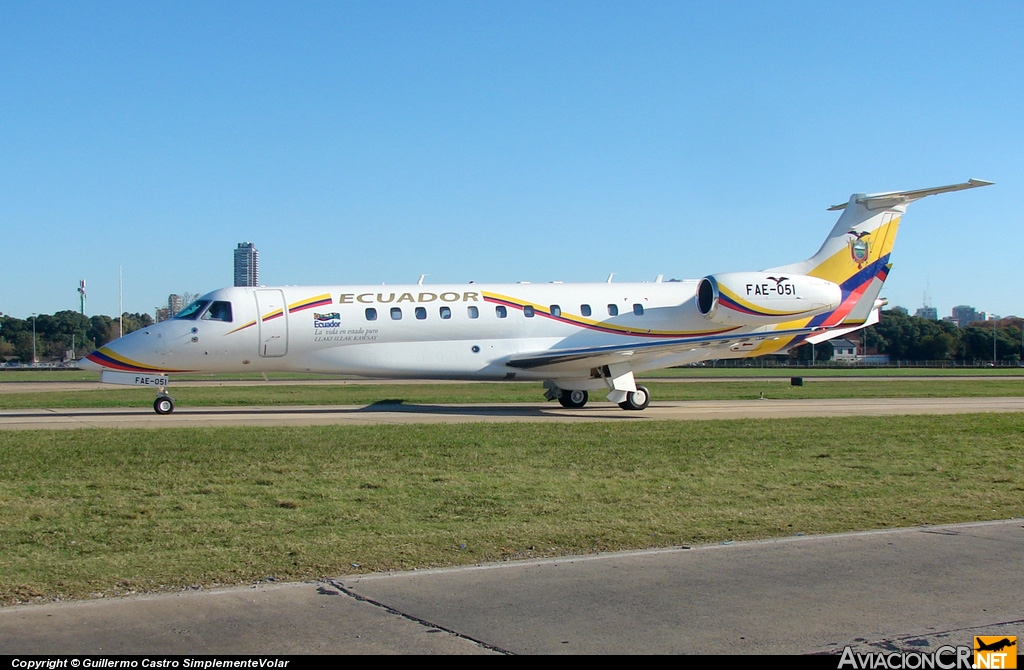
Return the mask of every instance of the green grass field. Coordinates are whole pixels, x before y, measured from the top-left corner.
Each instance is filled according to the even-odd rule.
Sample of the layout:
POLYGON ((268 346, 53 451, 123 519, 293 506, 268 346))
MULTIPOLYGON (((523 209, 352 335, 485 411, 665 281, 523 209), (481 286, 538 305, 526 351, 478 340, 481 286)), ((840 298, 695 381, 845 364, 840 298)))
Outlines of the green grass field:
MULTIPOLYGON (((354 405, 366 405, 382 402, 400 402, 412 404, 541 402, 543 389, 539 383, 392 384, 362 384, 351 382, 341 385, 292 385, 256 384, 251 386, 203 387, 171 386, 170 391, 179 408, 209 406, 354 405)), ((751 399, 761 397, 776 399, 884 397, 995 397, 1024 395, 1024 380, 995 377, 987 380, 943 379, 908 379, 886 380, 858 379, 807 379, 804 386, 792 387, 788 377, 753 380, 720 380, 706 383, 655 381, 646 382, 655 401, 716 400, 751 399)), ((146 407, 152 404, 155 394, 154 390, 105 385, 94 390, 0 394, 0 409, 92 407, 146 407)), ((592 393, 593 402, 604 402, 604 393, 592 393)))
POLYGON ((266 578, 303 579, 378 570, 449 565, 518 558, 1024 516, 1024 414, 950 416, 636 423, 559 426, 532 424, 146 430, 4 431, 0 460, 0 603, 10 603, 240 583, 266 578))

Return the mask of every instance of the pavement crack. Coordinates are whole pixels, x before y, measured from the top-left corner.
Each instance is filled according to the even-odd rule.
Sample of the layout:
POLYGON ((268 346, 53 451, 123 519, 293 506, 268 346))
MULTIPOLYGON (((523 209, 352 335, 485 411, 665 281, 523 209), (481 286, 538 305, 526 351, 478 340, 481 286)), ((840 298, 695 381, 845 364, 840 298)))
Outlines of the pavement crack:
POLYGON ((948 629, 937 631, 927 631, 926 633, 881 639, 869 642, 865 641, 866 646, 879 648, 889 651, 914 651, 913 647, 924 646, 916 642, 922 640, 952 637, 959 633, 972 632, 984 629, 1006 626, 1014 626, 1024 624, 1024 619, 1017 619, 1008 621, 997 622, 980 626, 975 625, 948 629), (901 644, 911 649, 904 649, 901 644))
POLYGON ((347 587, 338 579, 328 579, 327 582, 342 593, 358 601, 367 603, 384 610, 389 613, 424 626, 442 631, 459 638, 466 640, 489 650, 506 655, 516 655, 511 651, 472 637, 446 627, 398 610, 381 602, 359 595, 347 587))

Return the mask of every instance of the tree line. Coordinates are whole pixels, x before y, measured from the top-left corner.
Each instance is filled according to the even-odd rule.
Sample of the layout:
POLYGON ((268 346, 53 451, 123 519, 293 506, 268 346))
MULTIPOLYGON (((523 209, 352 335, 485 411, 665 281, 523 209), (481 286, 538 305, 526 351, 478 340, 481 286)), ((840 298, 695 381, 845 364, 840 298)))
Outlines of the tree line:
MULTIPOLYGON (((933 320, 911 316, 900 311, 882 311, 880 322, 864 330, 862 338, 863 347, 857 350, 862 354, 864 348, 876 350, 880 354, 887 354, 891 361, 920 361, 954 362, 968 365, 993 361, 993 330, 995 330, 995 360, 1005 364, 1020 364, 1023 344, 1021 331, 1024 320, 1015 317, 972 323, 962 328, 951 322, 933 320)), ((809 345, 803 345, 790 353, 797 360, 810 360, 809 345)), ((831 347, 817 346, 815 353, 816 360, 823 361, 831 357, 831 347)))
MULTIPOLYGON (((103 315, 87 317, 75 311, 65 310, 51 315, 41 314, 35 317, 35 343, 36 357, 41 361, 60 361, 74 347, 74 355, 79 357, 117 338, 120 332, 118 319, 103 315)), ((32 361, 33 349, 33 318, 21 319, 3 315, 0 319, 0 360, 32 361)), ((154 324, 150 314, 126 313, 120 317, 124 334, 154 324)))

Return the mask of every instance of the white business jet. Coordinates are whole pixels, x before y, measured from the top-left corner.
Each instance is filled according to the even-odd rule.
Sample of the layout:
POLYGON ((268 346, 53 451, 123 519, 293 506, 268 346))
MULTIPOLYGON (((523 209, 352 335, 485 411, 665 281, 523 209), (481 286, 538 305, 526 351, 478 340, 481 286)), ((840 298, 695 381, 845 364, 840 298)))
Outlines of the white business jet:
POLYGON ((876 323, 884 301, 877 299, 890 268, 890 254, 906 205, 926 196, 984 186, 992 183, 973 179, 964 183, 919 190, 852 195, 847 203, 830 208, 843 213, 817 253, 803 261, 758 272, 728 272, 680 282, 569 284, 500 284, 222 288, 202 296, 174 318, 131 333, 91 353, 78 364, 84 369, 103 370, 102 381, 157 387, 156 412, 172 413, 175 401, 166 392, 169 376, 177 373, 296 372, 335 373, 392 378, 544 381, 546 398, 568 408, 583 408, 591 391, 607 391, 607 399, 627 410, 643 410, 651 400, 647 388, 635 384, 635 373, 704 361, 782 353, 804 342, 818 343, 876 323))

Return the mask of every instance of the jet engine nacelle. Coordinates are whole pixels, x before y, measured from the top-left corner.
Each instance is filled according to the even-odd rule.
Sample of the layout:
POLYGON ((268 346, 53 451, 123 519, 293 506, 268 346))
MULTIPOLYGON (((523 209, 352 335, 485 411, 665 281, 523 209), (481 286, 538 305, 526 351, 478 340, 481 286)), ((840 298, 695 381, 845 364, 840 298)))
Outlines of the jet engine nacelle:
POLYGON ((805 318, 837 308, 842 301, 842 289, 836 284, 826 280, 804 275, 774 272, 739 272, 713 274, 701 279, 698 284, 695 300, 698 311, 707 319, 714 322, 738 325, 761 325, 805 318))

